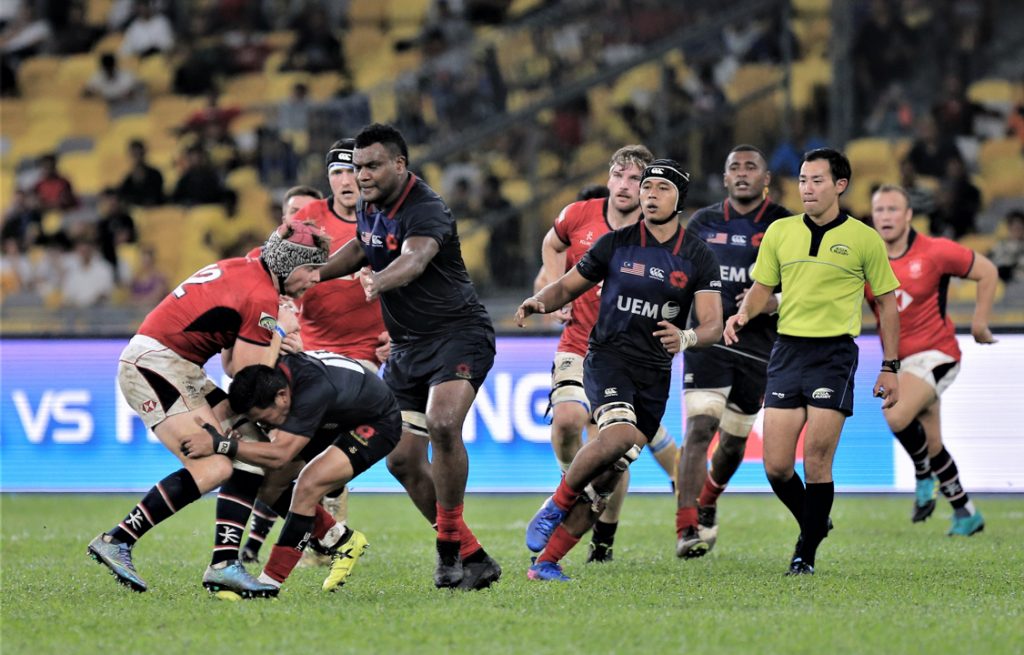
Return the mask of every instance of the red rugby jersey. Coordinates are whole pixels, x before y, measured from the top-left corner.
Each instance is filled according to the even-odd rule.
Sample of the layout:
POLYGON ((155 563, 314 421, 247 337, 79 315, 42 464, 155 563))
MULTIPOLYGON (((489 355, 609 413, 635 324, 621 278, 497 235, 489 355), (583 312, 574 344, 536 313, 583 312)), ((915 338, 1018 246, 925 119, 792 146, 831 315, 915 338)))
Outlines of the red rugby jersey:
MULTIPOLYGON (((607 199, 600 198, 575 202, 565 207, 554 223, 554 230, 559 239, 568 246, 566 252, 566 271, 574 267, 594 243, 611 229, 606 217, 607 199)), ((573 301, 571 318, 564 327, 557 350, 561 352, 571 352, 584 357, 587 353, 589 336, 597 320, 600 304, 601 285, 597 285, 573 301)))
MULTIPOLYGON (((366 303, 364 289, 354 274, 317 284, 302 296, 301 333, 305 350, 326 350, 357 359, 376 361, 375 351, 379 334, 385 330, 379 300, 366 303)), ((356 236, 356 222, 343 219, 334 213, 330 205, 332 197, 307 204, 293 217, 292 221, 311 221, 322 227, 331 238, 332 254, 356 236)))
MULTIPOLYGON (((893 270, 901 285, 895 292, 900 314, 899 355, 901 359, 926 350, 938 350, 960 361, 961 353, 955 337, 955 327, 946 314, 946 298, 950 276, 966 277, 974 262, 975 252, 946 238, 933 238, 911 231, 908 249, 904 254, 890 261, 893 270)), ((866 294, 878 319, 878 309, 870 289, 866 286, 866 294)))
POLYGON ((182 282, 149 313, 138 330, 138 334, 152 337, 184 358, 201 366, 223 349, 232 347, 237 339, 261 346, 269 346, 278 315, 279 295, 269 274, 257 258, 246 257, 222 260, 201 269, 182 282))

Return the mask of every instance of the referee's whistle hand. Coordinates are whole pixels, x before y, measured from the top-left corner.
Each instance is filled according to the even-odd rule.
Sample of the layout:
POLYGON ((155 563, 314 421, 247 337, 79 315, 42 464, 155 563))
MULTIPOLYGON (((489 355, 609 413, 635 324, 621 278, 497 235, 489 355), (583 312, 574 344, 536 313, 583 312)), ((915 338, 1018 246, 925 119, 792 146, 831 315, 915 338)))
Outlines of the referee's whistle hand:
POLYGON ((738 333, 747 322, 747 316, 743 313, 738 313, 729 317, 726 322, 723 332, 724 341, 726 345, 731 345, 739 341, 738 333))

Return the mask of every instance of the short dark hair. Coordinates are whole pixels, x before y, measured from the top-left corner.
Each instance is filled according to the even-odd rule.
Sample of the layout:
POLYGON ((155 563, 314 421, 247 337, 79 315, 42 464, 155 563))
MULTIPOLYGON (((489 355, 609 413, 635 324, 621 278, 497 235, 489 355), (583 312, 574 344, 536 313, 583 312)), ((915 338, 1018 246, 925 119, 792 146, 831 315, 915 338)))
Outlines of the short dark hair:
POLYGON ((272 405, 279 391, 288 387, 288 381, 283 371, 261 364, 247 366, 240 370, 234 377, 229 389, 228 398, 231 409, 235 414, 245 414, 253 408, 263 409, 272 405))
POLYGON ((289 188, 284 195, 284 202, 286 202, 290 199, 297 196, 305 196, 312 197, 318 200, 323 199, 323 194, 317 189, 310 186, 302 185, 289 188))
POLYGON ((802 163, 819 160, 828 160, 831 173, 834 183, 841 179, 845 179, 850 183, 852 176, 852 171, 850 163, 848 159, 843 153, 831 148, 824 147, 811 150, 804 154, 802 163))
POLYGON ((749 144, 739 144, 731 149, 727 156, 738 152, 753 152, 760 156, 766 167, 768 163, 768 159, 764 152, 756 146, 749 144))
POLYGON ((1024 211, 1015 209, 1007 212, 1005 220, 1008 225, 1011 223, 1018 222, 1024 223, 1024 211))
POLYGON ((355 138, 356 148, 365 148, 375 143, 383 144, 394 156, 402 155, 408 163, 409 157, 407 144, 400 131, 388 124, 372 123, 362 128, 355 138))

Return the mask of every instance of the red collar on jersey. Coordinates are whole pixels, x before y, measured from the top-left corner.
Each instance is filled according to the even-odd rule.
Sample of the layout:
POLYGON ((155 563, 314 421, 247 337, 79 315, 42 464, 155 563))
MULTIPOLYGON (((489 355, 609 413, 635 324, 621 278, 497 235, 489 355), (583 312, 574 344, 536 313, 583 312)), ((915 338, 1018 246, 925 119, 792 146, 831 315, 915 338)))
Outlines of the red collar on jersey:
MULTIPOLYGON (((672 250, 672 255, 677 255, 682 245, 685 233, 685 230, 681 224, 678 227, 678 236, 672 250)), ((640 231, 640 243, 641 247, 646 247, 647 236, 648 230, 643 220, 641 220, 640 223, 641 230, 640 231)))
MULTIPOLYGON (((760 221, 764 214, 770 201, 770 197, 766 196, 762 202, 759 210, 754 219, 753 219, 755 223, 760 221)), ((724 209, 724 219, 727 223, 730 219, 731 204, 727 198, 723 203, 724 209)))

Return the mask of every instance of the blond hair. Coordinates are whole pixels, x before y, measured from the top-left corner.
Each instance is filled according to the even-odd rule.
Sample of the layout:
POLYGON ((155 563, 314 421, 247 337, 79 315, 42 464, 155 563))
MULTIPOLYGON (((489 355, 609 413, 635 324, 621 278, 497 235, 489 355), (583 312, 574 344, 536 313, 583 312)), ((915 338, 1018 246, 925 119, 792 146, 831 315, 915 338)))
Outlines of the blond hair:
POLYGON ((654 160, 654 156, 646 146, 638 144, 634 144, 625 146, 617 150, 612 156, 609 163, 609 169, 619 166, 627 169, 630 165, 634 165, 642 170, 654 160))

